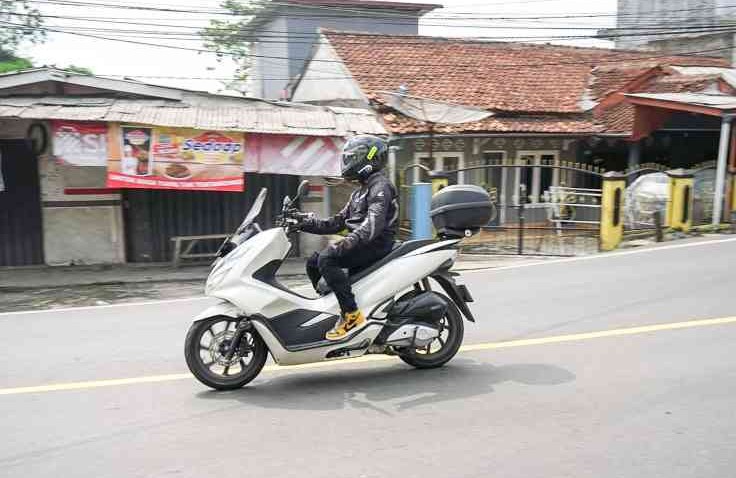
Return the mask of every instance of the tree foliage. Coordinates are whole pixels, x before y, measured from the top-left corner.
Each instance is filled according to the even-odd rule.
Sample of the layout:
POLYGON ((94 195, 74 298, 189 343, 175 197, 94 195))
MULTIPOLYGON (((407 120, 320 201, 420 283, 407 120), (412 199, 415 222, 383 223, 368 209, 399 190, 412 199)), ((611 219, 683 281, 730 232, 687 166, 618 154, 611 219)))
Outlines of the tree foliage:
POLYGON ((93 71, 89 68, 78 66, 72 64, 62 69, 64 70, 73 73, 75 73, 87 75, 94 75, 93 71))
POLYGON ((25 0, 0 0, 0 42, 0 50, 3 50, 6 55, 14 53, 22 42, 38 43, 45 39, 45 33, 41 28, 43 21, 39 11, 31 5, 31 3, 25 0))
POLYGON ((23 0, 0 0, 0 73, 31 68, 32 64, 30 60, 16 56, 15 53, 22 42, 35 43, 43 41, 46 33, 40 29, 43 21, 39 11, 31 6, 30 2, 23 0))
POLYGON ((0 57, 6 58, 4 59, 0 59, 0 74, 9 72, 14 71, 32 68, 32 64, 29 60, 24 58, 10 57, 4 56, 0 53, 0 57))
POLYGON ((235 20, 211 20, 209 26, 200 32, 204 40, 205 47, 218 54, 218 62, 228 57, 237 63, 236 77, 238 80, 224 84, 229 89, 244 91, 243 84, 248 78, 252 64, 250 56, 253 47, 254 31, 253 17, 269 3, 267 0, 225 0, 220 6, 232 13, 235 20))

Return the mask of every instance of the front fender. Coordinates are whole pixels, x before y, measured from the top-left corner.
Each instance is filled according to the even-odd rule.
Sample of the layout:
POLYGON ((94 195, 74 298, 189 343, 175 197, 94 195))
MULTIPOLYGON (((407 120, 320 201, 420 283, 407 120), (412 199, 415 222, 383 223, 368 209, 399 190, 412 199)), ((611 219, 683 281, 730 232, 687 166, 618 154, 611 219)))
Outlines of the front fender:
POLYGON ((195 322, 208 318, 216 316, 225 316, 233 318, 237 318, 243 316, 243 312, 230 302, 222 300, 216 304, 209 307, 197 315, 194 319, 195 322))

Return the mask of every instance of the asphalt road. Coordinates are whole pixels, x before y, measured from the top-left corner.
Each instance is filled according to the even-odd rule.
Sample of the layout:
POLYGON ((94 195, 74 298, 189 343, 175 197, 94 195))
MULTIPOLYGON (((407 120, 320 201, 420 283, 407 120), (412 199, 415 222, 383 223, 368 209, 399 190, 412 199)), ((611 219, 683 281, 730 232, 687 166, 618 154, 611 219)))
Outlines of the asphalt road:
POLYGON ((725 478, 736 470, 736 370, 733 353, 736 336, 736 239, 595 258, 466 273, 465 280, 478 301, 472 306, 479 322, 466 325, 466 348, 445 369, 416 371, 394 359, 269 370, 242 391, 213 393, 186 375, 181 346, 191 317, 207 304, 201 299, 152 304, 0 315, 0 433, 0 477, 166 477, 170 476, 381 477, 661 477, 725 478), (34 391, 19 388, 63 384, 34 391), (105 382, 128 377, 129 382, 105 382))

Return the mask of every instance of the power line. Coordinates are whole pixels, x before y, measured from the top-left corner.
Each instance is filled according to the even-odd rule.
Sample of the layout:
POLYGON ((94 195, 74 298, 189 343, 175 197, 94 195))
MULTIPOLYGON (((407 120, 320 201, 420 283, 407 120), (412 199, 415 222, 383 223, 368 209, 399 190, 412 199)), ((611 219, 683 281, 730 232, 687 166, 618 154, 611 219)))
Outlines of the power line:
MULTIPOLYGON (((486 40, 518 40, 542 41, 588 39, 609 39, 627 37, 639 37, 705 33, 727 33, 736 28, 736 24, 731 25, 693 25, 682 27, 671 27, 667 29, 655 29, 643 28, 627 30, 621 30, 626 33, 614 33, 590 35, 525 36, 517 35, 491 36, 478 37, 464 40, 468 42, 486 40)), ((115 34, 120 37, 133 37, 155 39, 166 39, 199 41, 218 37, 218 33, 208 33, 197 27, 192 27, 176 25, 177 28, 190 28, 197 31, 191 32, 175 32, 163 30, 152 30, 92 27, 51 25, 61 32, 70 33, 68 29, 72 28, 76 31, 82 31, 107 34, 115 34)), ((261 36, 256 36, 245 33, 228 35, 233 39, 239 39, 245 42, 254 42, 266 44, 320 44, 325 42, 315 41, 318 35, 316 32, 305 35, 292 35, 285 31, 273 31, 284 34, 261 36), (308 41, 296 41, 301 38, 308 41)), ((168 29, 169 25, 120 21, 105 22, 110 23, 137 26, 155 26, 168 29)), ((408 45, 417 43, 404 39, 391 42, 400 45, 408 45)), ((539 30, 535 27, 515 27, 514 30, 539 30)), ((27 30, 28 27, 24 25, 12 28, 27 30)), ((348 43, 362 43, 359 41, 353 40, 348 43)), ((369 37, 368 42, 374 41, 374 37, 369 37)), ((49 18, 59 18, 59 16, 49 16, 49 18)), ((498 29, 511 29, 505 26, 498 29)), ((568 30, 578 30, 572 27, 568 30)), ((338 35, 341 33, 332 33, 338 35)))
MULTIPOLYGON (((50 19, 101 23, 105 23, 141 26, 155 26, 167 28, 202 30, 203 26, 183 25, 174 25, 157 23, 139 22, 130 21, 130 19, 115 19, 107 17, 80 17, 57 15, 47 15, 41 14, 40 17, 46 19, 50 19)), ((546 26, 536 25, 532 26, 518 25, 490 25, 485 28, 506 29, 552 30, 592 30, 597 31, 605 27, 604 26, 596 27, 584 26, 586 27, 570 26, 546 26)), ((300 35, 306 35, 313 36, 317 34, 316 31, 295 31, 281 30, 259 29, 258 33, 280 33, 299 36, 300 35)), ((684 27, 680 26, 654 25, 650 26, 640 25, 626 30, 654 29, 669 28, 675 29, 680 28, 691 28, 694 26, 688 26, 684 27)), ((13 13, 12 16, 26 17, 31 14, 13 13)), ((703 27, 709 27, 713 25, 703 25, 703 27)))
MULTIPOLYGON (((637 33, 616 33, 589 35, 526 36, 517 35, 511 36, 488 36, 481 39, 462 39, 466 43, 486 43, 490 40, 499 41, 511 40, 516 41, 533 41, 537 42, 563 40, 642 38, 657 36, 709 33, 713 34, 736 33, 736 25, 727 27, 703 27, 695 26, 685 29, 652 31, 637 33)), ((89 33, 102 34, 113 34, 120 38, 136 38, 159 39, 200 42, 219 37, 217 34, 174 32, 155 30, 119 29, 108 29, 96 27, 72 27, 56 25, 50 26, 62 33, 70 33, 69 28, 75 28, 71 33, 82 31, 89 33)), ((256 42, 262 44, 294 44, 313 45, 328 44, 329 42, 319 41, 316 34, 309 37, 303 37, 308 41, 300 41, 287 36, 259 38, 247 35, 231 34, 230 39, 238 39, 244 42, 256 42)), ((382 45, 391 44, 401 46, 426 44, 426 41, 396 40, 394 41, 381 41, 382 45)), ((374 39, 366 39, 366 41, 356 40, 347 41, 348 44, 372 44, 374 39)), ((21 30, 25 27, 16 27, 21 30)))
MULTIPOLYGON (((574 30, 583 31, 587 30, 598 31, 604 29, 617 30, 616 28, 596 27, 549 27, 538 25, 533 26, 517 25, 458 25, 436 24, 424 25, 425 26, 439 26, 449 28, 467 28, 479 30, 493 29, 509 30, 513 29, 524 30, 574 30)), ((276 30, 246 29, 243 31, 251 31, 254 35, 264 33, 259 38, 269 38, 271 33, 283 34, 287 34, 291 37, 298 35, 317 35, 317 32, 293 32, 282 30, 276 30)), ((686 30, 694 28, 693 26, 674 26, 670 27, 664 26, 653 26, 651 27, 623 28, 618 30, 625 31, 636 31, 644 29, 654 29, 658 28, 679 29, 686 30)), ((719 25, 707 25, 697 26, 697 28, 723 28, 732 26, 736 26, 736 23, 731 23, 719 25)), ((184 26, 155 24, 147 24, 151 26, 156 26, 176 28, 189 28, 184 26)), ((126 24, 147 25, 144 23, 131 23, 119 21, 118 24, 126 24)), ((197 28, 201 29, 206 27, 190 27, 193 29, 197 28)))
MULTIPOLYGON (((735 47, 727 47, 685 52, 670 52, 653 55, 647 55, 643 53, 625 52, 619 52, 611 54, 607 54, 607 58, 592 58, 588 61, 578 62, 564 62, 521 64, 495 64, 494 68, 535 68, 543 66, 589 65, 593 63, 612 63, 630 61, 639 61, 649 59, 666 58, 674 56, 693 56, 730 50, 735 47)), ((343 64, 342 60, 295 58, 253 54, 236 55, 226 52, 214 52, 210 50, 136 41, 132 40, 112 38, 89 34, 62 31, 41 26, 41 30, 97 39, 147 46, 205 53, 212 53, 222 56, 239 56, 277 60, 288 60, 299 61, 309 60, 313 62, 343 64)), ((466 68, 475 69, 478 65, 471 64, 419 63, 402 63, 402 66, 430 67, 439 66, 454 68, 466 68)), ((374 66, 395 66, 395 63, 376 61, 365 63, 374 66)), ((595 52, 603 56, 604 49, 590 49, 591 54, 595 52)), ((0 22, 8 26, 23 27, 7 22, 0 22)), ((569 47, 559 46, 556 48, 571 48, 569 47)), ((431 41, 432 37, 427 38, 431 41)))
MULTIPOLYGON (((123 17, 117 16, 113 17, 107 16, 77 16, 53 15, 40 13, 38 16, 42 18, 47 18, 64 19, 76 21, 109 22, 113 22, 123 20, 131 22, 150 21, 164 21, 168 22, 195 21, 210 22, 206 19, 201 20, 184 18, 176 18, 170 17, 164 18, 144 17, 146 18, 132 17, 123 17)), ((561 22, 548 22, 541 20, 537 20, 536 23, 541 23, 555 25, 566 25, 571 28, 594 29, 609 27, 611 25, 590 26, 590 22, 583 23, 561 22)), ((177 28, 201 28, 201 26, 192 26, 163 24, 162 26, 177 28)), ((31 14, 18 12, 9 13, 8 11, 7 16, 18 16, 22 17, 35 16, 31 14)), ((524 19, 510 19, 505 21, 519 21, 524 19)), ((651 26, 659 27, 665 24, 657 24, 651 26)), ((270 31, 268 30, 263 30, 259 29, 259 31, 270 31)), ((647 25, 641 24, 638 26, 645 26, 647 25)))
MULTIPOLYGON (((42 15, 39 16, 45 19, 49 19, 118 24, 141 26, 156 26, 166 28, 202 30, 203 26, 175 25, 163 24, 159 23, 135 22, 125 20, 103 19, 93 19, 82 17, 75 17, 56 15, 42 15)), ((518 25, 490 25, 485 28, 508 29, 551 30, 592 30, 597 31, 604 27, 553 26, 544 26, 536 25, 532 26, 518 25)), ((681 26, 681 22, 674 26, 662 25, 640 25, 636 27, 624 28, 628 31, 631 30, 635 31, 667 28, 673 30, 699 28, 720 28, 726 26, 736 26, 736 22, 731 22, 727 23, 714 25, 709 24, 705 25, 695 25, 681 26)), ((259 29, 258 32, 269 33, 280 33, 292 35, 308 35, 313 36, 318 33, 315 31, 305 31, 271 30, 259 29)), ((29 16, 29 14, 12 14, 21 17, 29 16)))
MULTIPOLYGON (((252 14, 237 14, 230 11, 192 10, 123 4, 112 4, 100 2, 85 2, 73 0, 30 0, 34 3, 87 7, 111 8, 146 11, 157 11, 173 13, 207 14, 233 16, 252 16, 252 14)), ((653 11, 644 13, 620 13, 604 14, 598 13, 537 16, 494 16, 488 17, 478 16, 478 12, 459 12, 450 17, 433 16, 434 19, 444 19, 451 20, 455 19, 490 20, 514 20, 523 19, 534 20, 580 18, 634 17, 658 16, 662 13, 653 11)), ((345 15, 324 13, 316 14, 282 13, 281 16, 290 17, 337 18, 354 18, 358 16, 373 19, 383 17, 390 18, 397 17, 415 20, 420 18, 416 15, 396 14, 387 14, 387 12, 374 13, 367 9, 350 9, 334 6, 321 6, 316 5, 308 7, 317 9, 333 11, 346 11, 345 15)), ((668 10, 668 14, 699 11, 710 12, 716 9, 734 9, 736 6, 722 6, 676 9, 668 10)), ((295 7, 304 7, 306 6, 286 3, 272 2, 277 5, 295 7)))

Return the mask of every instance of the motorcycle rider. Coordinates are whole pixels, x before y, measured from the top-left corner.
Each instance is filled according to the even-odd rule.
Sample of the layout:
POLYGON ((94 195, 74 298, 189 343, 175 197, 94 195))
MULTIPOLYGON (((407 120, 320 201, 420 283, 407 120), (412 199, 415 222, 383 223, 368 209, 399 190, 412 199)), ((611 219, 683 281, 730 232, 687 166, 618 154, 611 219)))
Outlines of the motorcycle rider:
POLYGON ((347 140, 342 151, 342 177, 347 180, 359 182, 360 187, 354 190, 345 206, 335 215, 326 219, 306 218, 299 228, 305 232, 317 234, 335 234, 347 228, 347 236, 319 252, 315 252, 307 262, 307 273, 316 290, 319 280, 323 277, 336 296, 341 309, 341 316, 325 338, 329 340, 340 340, 351 331, 365 325, 366 319, 356 303, 350 284, 348 274, 354 274, 383 258, 392 250, 399 223, 397 192, 394 186, 382 171, 387 162, 388 152, 387 142, 377 137, 368 135, 357 135, 347 140), (347 275, 343 269, 349 270, 347 275))

